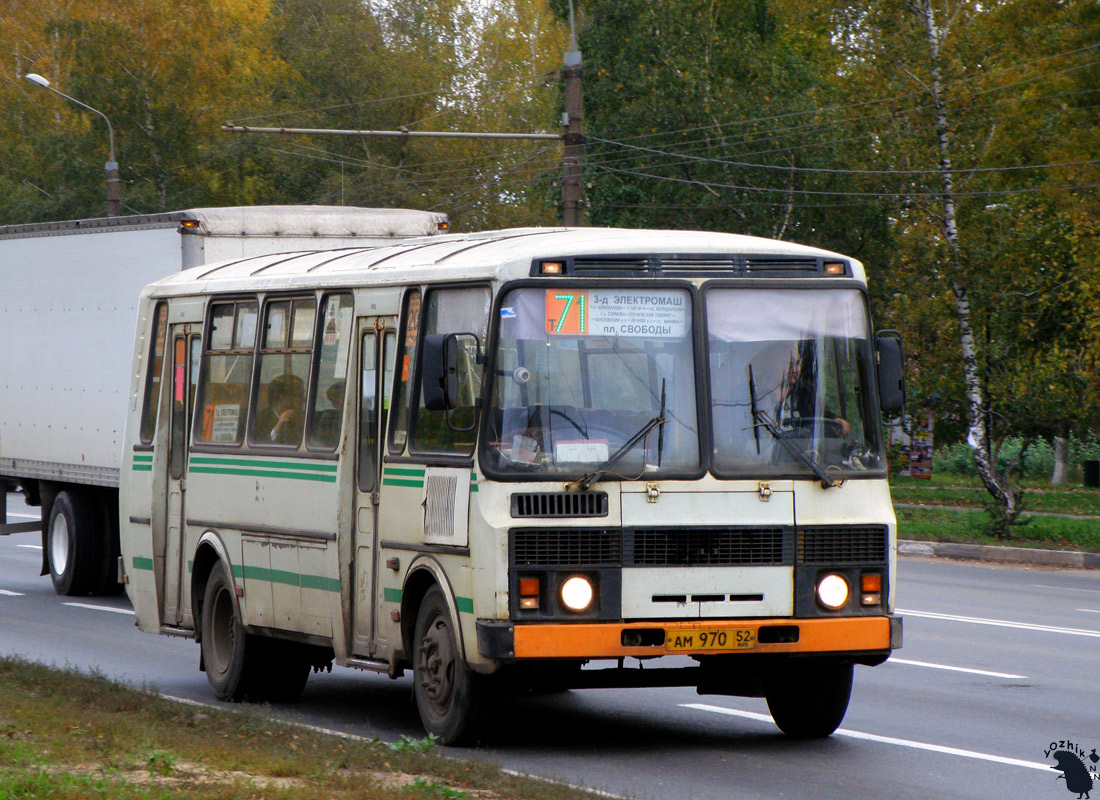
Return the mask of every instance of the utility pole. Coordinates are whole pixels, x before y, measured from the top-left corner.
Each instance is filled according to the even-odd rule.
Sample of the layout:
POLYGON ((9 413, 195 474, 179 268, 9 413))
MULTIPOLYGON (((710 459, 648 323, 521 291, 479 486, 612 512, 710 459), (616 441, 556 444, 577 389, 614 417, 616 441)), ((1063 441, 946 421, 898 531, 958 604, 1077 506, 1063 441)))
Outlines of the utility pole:
POLYGON ((584 187, 582 178, 583 142, 582 124, 583 118, 583 103, 581 53, 577 45, 573 20, 572 2, 570 8, 571 42, 569 51, 565 53, 563 66, 564 98, 563 124, 565 128, 563 139, 563 177, 562 186, 563 224, 568 227, 583 226, 584 187))

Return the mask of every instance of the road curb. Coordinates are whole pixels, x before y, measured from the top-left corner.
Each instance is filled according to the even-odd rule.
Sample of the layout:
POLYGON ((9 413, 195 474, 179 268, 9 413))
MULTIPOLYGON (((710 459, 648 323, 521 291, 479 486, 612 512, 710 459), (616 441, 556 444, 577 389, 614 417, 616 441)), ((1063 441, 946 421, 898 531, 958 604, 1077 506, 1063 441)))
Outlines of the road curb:
POLYGON ((907 555, 1024 564, 1093 569, 1100 569, 1100 553, 1092 553, 987 545, 933 542, 913 540, 898 540, 898 555, 907 555))

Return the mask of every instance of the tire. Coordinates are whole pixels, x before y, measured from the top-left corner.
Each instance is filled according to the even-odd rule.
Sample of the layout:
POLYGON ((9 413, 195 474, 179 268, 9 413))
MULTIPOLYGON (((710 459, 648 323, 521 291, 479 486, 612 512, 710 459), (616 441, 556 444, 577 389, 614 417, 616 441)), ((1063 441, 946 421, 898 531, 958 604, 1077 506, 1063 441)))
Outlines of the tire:
POLYGON ((220 562, 212 570, 205 588, 202 611, 201 647, 202 657, 209 682, 219 700, 231 702, 263 699, 262 684, 259 675, 265 641, 247 633, 240 619, 235 600, 235 587, 224 564, 220 562))
POLYGON ((413 688, 415 700, 424 729, 445 745, 465 745, 475 743, 481 731, 488 704, 485 679, 469 670, 458 647, 454 624, 441 589, 434 585, 426 594, 418 611, 412 647, 414 658, 413 688))
POLYGON ((102 534, 99 523, 98 507, 93 498, 83 492, 67 490, 57 494, 51 507, 45 542, 48 567, 55 591, 64 596, 84 596, 96 589, 101 573, 103 554, 102 534))
POLYGON ((831 735, 840 725, 846 713, 851 693, 854 669, 852 663, 835 663, 808 662, 786 664, 768 672, 764 679, 764 691, 769 710, 777 726, 788 736, 801 739, 822 738, 831 735))
POLYGON ((301 694, 307 683, 312 667, 302 647, 296 643, 274 639, 261 639, 256 643, 261 645, 259 660, 266 665, 257 688, 263 699, 273 703, 284 703, 296 700, 301 694))
POLYGON ((100 569, 91 589, 93 595, 111 596, 121 594, 124 588, 123 584, 118 580, 118 562, 121 554, 119 530, 119 514, 117 493, 112 496, 105 492, 98 495, 98 510, 100 517, 100 527, 103 553, 100 562, 100 569))

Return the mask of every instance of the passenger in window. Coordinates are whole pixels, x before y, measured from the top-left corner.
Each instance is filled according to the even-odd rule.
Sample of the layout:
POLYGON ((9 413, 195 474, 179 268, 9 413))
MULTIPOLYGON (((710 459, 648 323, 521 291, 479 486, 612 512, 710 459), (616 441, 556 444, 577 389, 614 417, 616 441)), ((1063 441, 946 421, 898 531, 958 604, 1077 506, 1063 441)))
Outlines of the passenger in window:
POLYGON ((341 420, 345 388, 345 380, 337 380, 327 388, 326 395, 331 407, 320 412, 317 417, 311 438, 311 443, 324 448, 332 448, 336 446, 341 427, 341 420))
POLYGON ((268 407, 261 411, 256 426, 257 435, 261 442, 266 437, 271 442, 277 444, 297 444, 301 441, 305 403, 305 386, 302 379, 292 374, 283 374, 273 379, 269 385, 267 395, 268 407))

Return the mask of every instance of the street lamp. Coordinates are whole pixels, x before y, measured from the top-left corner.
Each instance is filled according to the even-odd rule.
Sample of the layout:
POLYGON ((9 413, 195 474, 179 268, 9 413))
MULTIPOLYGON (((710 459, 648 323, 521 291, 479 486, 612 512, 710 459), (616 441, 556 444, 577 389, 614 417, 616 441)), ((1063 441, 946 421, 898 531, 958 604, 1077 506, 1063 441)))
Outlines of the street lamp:
POLYGON ((107 123, 109 138, 109 159, 105 165, 107 189, 107 204, 108 216, 119 216, 121 207, 120 194, 120 182, 117 162, 115 158, 114 138, 113 127, 109 119, 100 111, 53 88, 48 80, 42 76, 34 73, 29 73, 24 76, 30 82, 46 89, 100 116, 107 123))

